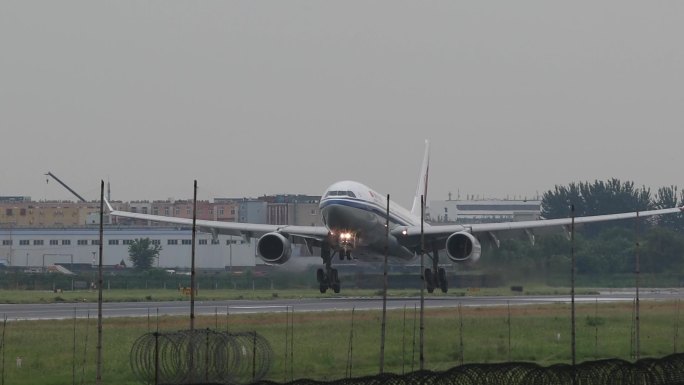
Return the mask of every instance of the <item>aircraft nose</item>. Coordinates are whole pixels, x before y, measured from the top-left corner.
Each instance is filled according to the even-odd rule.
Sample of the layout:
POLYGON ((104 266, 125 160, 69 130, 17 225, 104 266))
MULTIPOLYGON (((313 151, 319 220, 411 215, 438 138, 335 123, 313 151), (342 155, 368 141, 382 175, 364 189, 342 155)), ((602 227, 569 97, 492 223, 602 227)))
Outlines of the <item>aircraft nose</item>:
POLYGON ((338 205, 329 205, 322 210, 323 217, 328 227, 335 228, 345 228, 350 225, 344 221, 346 216, 344 215, 346 208, 342 206, 338 205))

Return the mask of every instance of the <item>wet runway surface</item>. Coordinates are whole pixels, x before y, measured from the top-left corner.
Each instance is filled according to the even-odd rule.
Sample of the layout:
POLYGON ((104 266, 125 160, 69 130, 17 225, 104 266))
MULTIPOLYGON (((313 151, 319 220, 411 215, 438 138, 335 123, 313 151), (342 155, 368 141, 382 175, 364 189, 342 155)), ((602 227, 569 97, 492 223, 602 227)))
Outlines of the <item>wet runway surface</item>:
MULTIPOLYGON (((344 310, 382 310, 382 299, 378 297, 367 298, 336 297, 329 298, 258 300, 195 301, 195 315, 236 314, 282 312, 293 308, 297 312, 307 311, 312 312, 344 310)), ((51 304, 0 304, 0 317, 7 317, 7 321, 84 318, 97 316, 97 303, 55 303, 51 304)), ((533 296, 520 295, 508 296, 479 296, 445 297, 425 295, 425 308, 451 308, 460 306, 491 306, 571 303, 570 295, 555 295, 533 296)), ((181 316, 190 314, 190 301, 174 301, 170 302, 116 302, 103 304, 103 317, 142 317, 162 315, 174 315, 181 316)), ((635 290, 604 290, 595 295, 579 295, 575 297, 576 303, 612 302, 633 301, 635 297, 635 290)), ((651 289, 640 291, 639 300, 675 300, 684 297, 684 292, 677 289, 651 289)), ((396 309, 420 307, 420 297, 390 298, 387 304, 388 310, 396 309)))

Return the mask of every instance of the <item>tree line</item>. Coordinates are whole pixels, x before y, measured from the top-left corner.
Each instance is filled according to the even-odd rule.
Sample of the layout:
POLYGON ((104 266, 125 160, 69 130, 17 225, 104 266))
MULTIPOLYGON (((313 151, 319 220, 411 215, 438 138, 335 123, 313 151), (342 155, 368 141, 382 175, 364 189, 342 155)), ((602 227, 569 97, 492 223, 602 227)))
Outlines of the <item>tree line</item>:
MULTIPOLYGON (((673 278, 673 282, 684 281, 684 214, 673 214, 649 218, 633 219, 584 225, 576 230, 574 247, 576 260, 577 273, 595 277, 628 274, 635 272, 635 256, 638 251, 640 258, 640 273, 667 275, 673 278)), ((603 181, 571 183, 565 186, 556 186, 542 195, 541 214, 544 219, 569 218, 574 204, 574 216, 587 216, 680 207, 684 205, 684 191, 679 191, 676 186, 661 187, 654 193, 647 187, 636 187, 633 182, 623 182, 618 179, 603 181)), ((487 251, 487 258, 482 258, 482 269, 524 277, 540 278, 548 281, 549 277, 569 277, 572 244, 565 234, 556 234, 537 238, 534 246, 527 240, 511 240, 501 243, 500 248, 493 248, 487 251)))

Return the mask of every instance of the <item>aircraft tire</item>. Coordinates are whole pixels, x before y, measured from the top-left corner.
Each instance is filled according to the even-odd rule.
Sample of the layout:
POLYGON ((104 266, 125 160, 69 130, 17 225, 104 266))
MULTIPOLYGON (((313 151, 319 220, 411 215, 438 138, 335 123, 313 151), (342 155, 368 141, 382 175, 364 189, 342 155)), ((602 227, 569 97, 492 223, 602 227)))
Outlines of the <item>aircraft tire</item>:
POLYGON ((324 281, 325 283, 325 274, 323 269, 322 268, 318 268, 316 273, 317 277, 317 281, 319 284, 323 284, 324 281))
POLYGON ((448 289, 448 281, 446 276, 446 272, 444 268, 439 268, 438 271, 438 278, 439 286, 441 290, 443 293, 447 293, 448 289))
POLYGON ((428 293, 433 293, 435 288, 434 279, 431 269, 425 269, 424 275, 425 283, 426 281, 426 286, 428 293))

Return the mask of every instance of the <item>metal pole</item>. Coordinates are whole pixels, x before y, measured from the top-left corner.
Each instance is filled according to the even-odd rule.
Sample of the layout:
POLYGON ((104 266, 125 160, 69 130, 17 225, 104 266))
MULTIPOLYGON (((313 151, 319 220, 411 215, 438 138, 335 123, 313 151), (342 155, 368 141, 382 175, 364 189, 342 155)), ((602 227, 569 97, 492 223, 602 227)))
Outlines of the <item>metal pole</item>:
POLYGON ((389 217, 390 199, 390 195, 387 193, 386 222, 386 239, 384 261, 383 288, 383 302, 382 311, 381 334, 380 361, 380 365, 379 372, 380 374, 384 373, 384 359, 385 349, 386 327, 387 294, 388 282, 388 264, 389 242, 389 217))
POLYGON ((1 359, 2 363, 1 377, 2 381, 1 380, 2 385, 6 384, 5 383, 5 350, 6 352, 5 345, 5 337, 7 322, 7 315, 4 315, 3 320, 3 326, 1 340, 0 340, 2 343, 0 344, 2 355, 1 359))
POLYGON ((421 278, 422 282, 420 294, 420 314, 419 337, 419 369, 424 371, 424 292, 426 283, 425 279, 424 264, 424 195, 421 195, 421 246, 420 250, 421 270, 421 278))
POLYGON ((510 301, 507 301, 507 316, 508 336, 508 360, 510 363, 511 359, 511 318, 510 301))
POLYGON ((287 369, 289 354, 289 332, 290 328, 289 321, 290 323, 289 315, 290 317, 289 310, 289 306, 285 306, 285 313, 286 317, 285 321, 285 342, 284 357, 283 366, 284 378, 284 382, 287 382, 287 369))
POLYGON ((99 238, 99 251, 98 274, 98 326, 97 353, 96 384, 102 384, 102 353, 103 348, 102 344, 103 336, 102 332, 103 308, 103 230, 104 208, 104 182, 102 179, 101 182, 100 211, 99 238))
POLYGON ((635 231, 636 240, 635 249, 635 284, 636 288, 635 311, 635 338, 636 356, 636 360, 640 360, 640 300, 639 296, 640 278, 640 253, 639 230, 639 211, 636 212, 635 231))
POLYGON ((76 381, 76 327, 76 320, 77 322, 76 313, 76 307, 74 307, 73 322, 73 341, 72 362, 72 385, 75 385, 76 381))
POLYGON ((415 371, 414 370, 415 357, 416 331, 416 325, 417 307, 415 303, 414 304, 413 320, 412 333, 412 345, 411 366, 411 372, 415 371))
POLYGON ((677 348, 678 332, 679 312, 679 304, 680 300, 678 298, 676 301, 675 321, 674 324, 673 346, 673 353, 677 354, 677 348))
POLYGON ((190 297, 190 330, 194 330, 195 312, 195 288, 196 284, 195 257, 195 249, 196 227, 196 208, 197 186, 197 182, 195 179, 194 182, 193 207, 192 233, 191 266, 191 274, 190 297))
POLYGON ((406 305, 404 305, 403 312, 403 316, 402 337, 402 375, 406 374, 405 373, 405 350, 406 328, 406 305))
POLYGON ((294 321, 295 311, 294 306, 295 305, 291 306, 291 319, 290 342, 290 381, 294 381, 293 367, 294 365, 294 321))
POLYGON ((463 325, 462 308, 462 304, 460 301, 458 306, 459 320, 459 338, 460 360, 460 365, 463 365, 464 361, 464 353, 463 332, 463 325))
MULTIPOLYGON (((575 302, 575 276, 576 270, 575 247, 575 207, 573 203, 571 206, 571 352, 573 369, 576 364, 576 333, 575 302)), ((573 384, 574 382, 574 374, 573 376, 573 384)))
POLYGON ((160 363, 159 356, 159 337, 160 335, 157 331, 153 334, 155 338, 155 357, 154 355, 155 363, 154 385, 158 385, 159 383, 159 371, 160 373, 159 367, 160 363))

